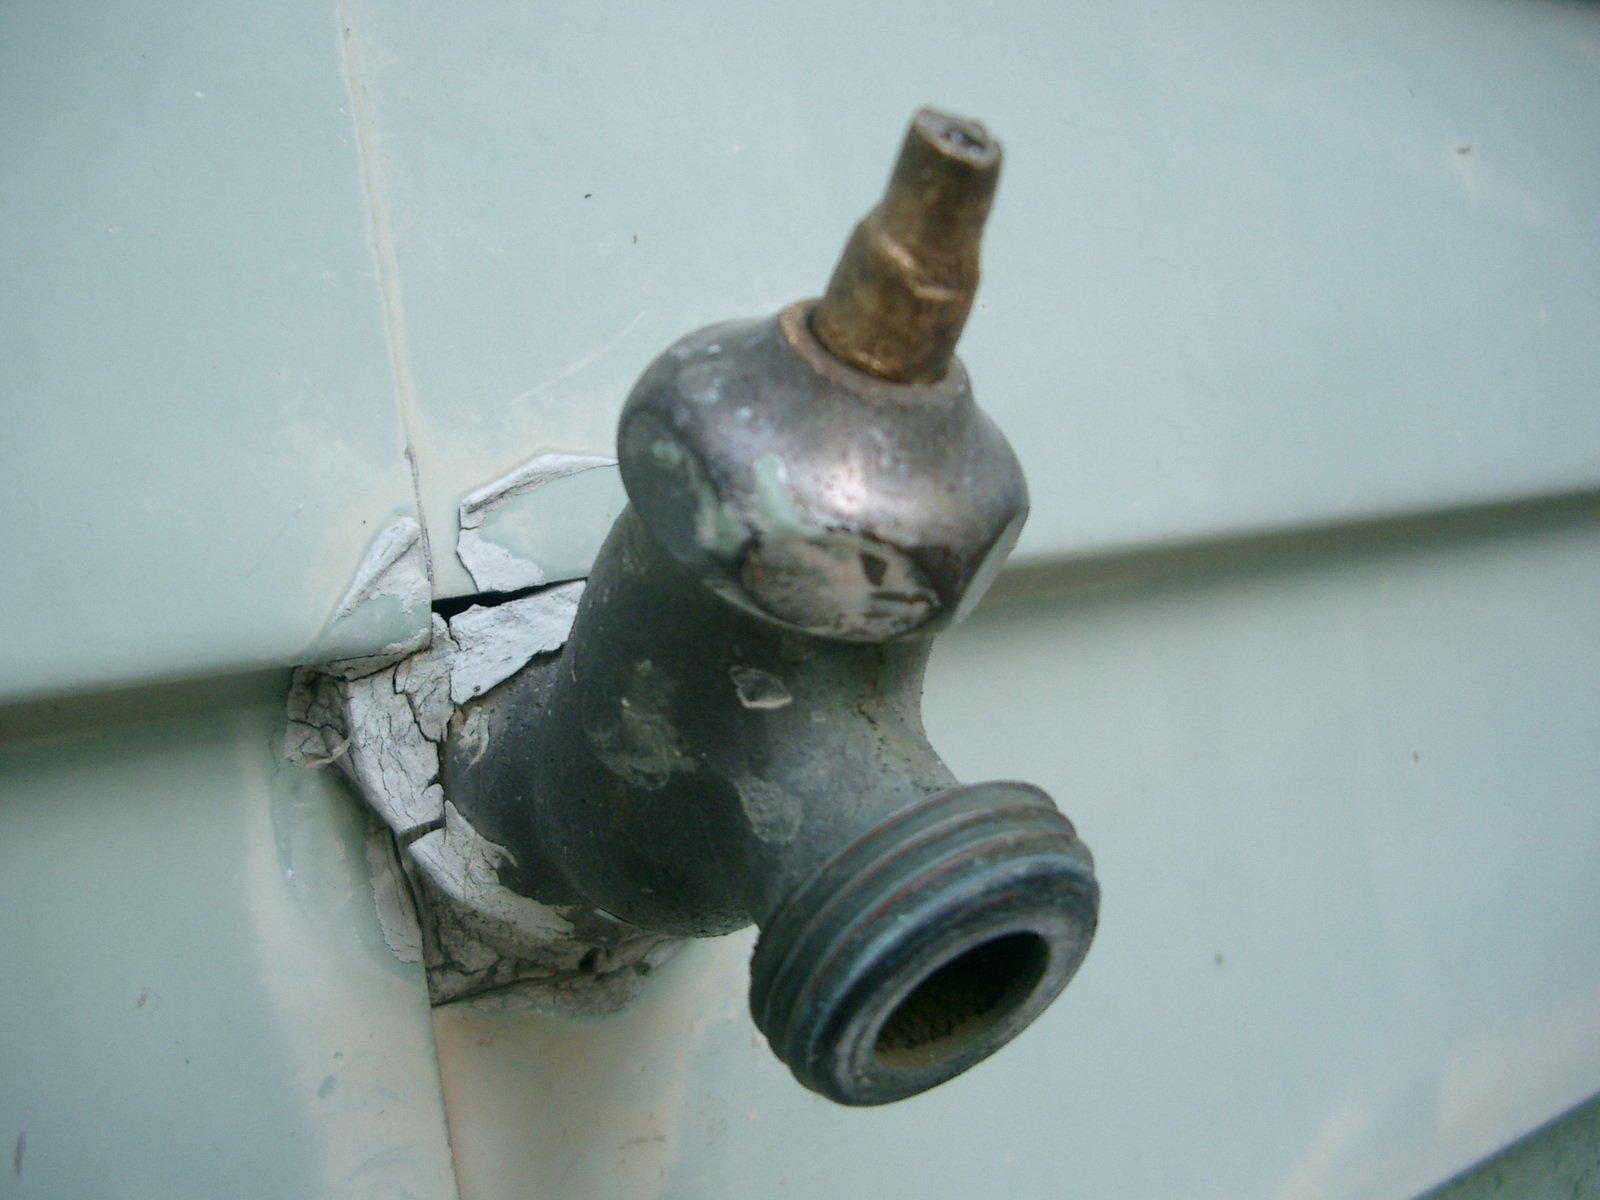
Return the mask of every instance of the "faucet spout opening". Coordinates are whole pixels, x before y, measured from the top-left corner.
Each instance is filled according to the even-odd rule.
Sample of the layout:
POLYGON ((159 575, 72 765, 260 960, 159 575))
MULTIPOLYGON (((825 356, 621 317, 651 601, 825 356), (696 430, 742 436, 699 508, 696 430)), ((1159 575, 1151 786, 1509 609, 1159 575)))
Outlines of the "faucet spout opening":
POLYGON ((1005 1020, 1036 987, 1049 963, 1049 942, 1032 930, 1001 935, 957 955, 917 983, 878 1030, 873 1053, 879 1066, 902 1071, 926 1066, 963 1051, 1005 1020))
POLYGON ((902 1099, 946 1081, 997 1051, 1031 1022, 1063 989, 1085 956, 1095 927, 1099 899, 1091 858, 1068 822, 1041 791, 1020 783, 990 783, 948 789, 900 813, 846 848, 800 885, 764 929, 752 962, 751 1014, 777 1054, 805 1085, 845 1105, 874 1105, 902 1099))

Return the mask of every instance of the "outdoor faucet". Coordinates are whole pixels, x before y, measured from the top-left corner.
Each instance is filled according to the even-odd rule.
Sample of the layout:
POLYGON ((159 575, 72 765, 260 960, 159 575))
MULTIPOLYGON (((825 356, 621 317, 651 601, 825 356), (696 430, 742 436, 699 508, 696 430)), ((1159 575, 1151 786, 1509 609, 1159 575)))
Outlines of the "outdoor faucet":
POLYGON ((647 368, 621 414, 617 451, 628 500, 590 574, 568 642, 476 701, 496 735, 485 746, 454 722, 443 755, 443 794, 482 837, 506 850, 498 882, 556 912, 599 948, 645 934, 709 937, 757 924, 750 1009, 774 1051, 806 1086, 847 1105, 892 1102, 943 1082, 997 1050, 1051 1003, 1083 961, 1097 922, 1098 891, 1088 850, 1042 790, 1019 782, 960 785, 927 741, 919 708, 932 637, 972 609, 1011 552, 1027 512, 1026 486, 1011 447, 977 406, 955 346, 975 296, 979 241, 998 178, 1001 148, 980 124, 925 110, 915 116, 883 200, 855 229, 822 300, 796 303, 772 318, 717 325, 686 336, 647 368))

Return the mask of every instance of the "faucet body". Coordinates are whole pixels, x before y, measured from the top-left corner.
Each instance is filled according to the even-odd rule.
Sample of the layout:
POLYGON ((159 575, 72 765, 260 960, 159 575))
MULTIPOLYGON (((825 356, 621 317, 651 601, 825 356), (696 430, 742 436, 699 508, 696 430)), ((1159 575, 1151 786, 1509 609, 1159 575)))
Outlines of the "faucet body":
POLYGON ((520 884, 540 902, 599 907, 638 928, 684 936, 712 936, 770 919, 786 894, 831 852, 895 811, 958 782, 925 739, 919 703, 933 629, 947 625, 986 558, 1004 558, 1027 497, 1014 456, 975 407, 959 370, 934 401, 860 375, 857 392, 905 392, 869 435, 850 408, 860 404, 821 362, 798 304, 776 319, 711 327, 670 348, 640 381, 620 422, 621 468, 631 499, 597 558, 566 647, 541 673, 538 664, 485 700, 494 737, 486 757, 475 743, 445 757, 445 792, 489 840, 514 849, 520 884), (788 570, 759 567, 759 554, 788 570))
POLYGON ((803 1085, 844 1104, 884 1104, 940 1084, 1002 1047, 1055 999, 1083 961, 1096 927, 1099 894, 1090 853, 1045 793, 1026 783, 960 784, 926 739, 919 704, 932 638, 972 609, 1011 552, 1028 510, 1022 470, 1002 434, 978 408, 955 346, 976 294, 979 240, 999 175, 1000 147, 980 125, 926 110, 915 116, 883 200, 857 225, 823 296, 761 320, 716 325, 684 337, 646 369, 623 408, 618 431, 619 470, 629 498, 585 583, 486 597, 447 618, 436 607, 428 646, 296 671, 285 748, 300 762, 338 765, 394 833, 388 889, 413 901, 432 999, 541 996, 596 1012, 623 1004, 677 940, 759 926, 749 995, 754 1023, 803 1085))
POLYGON ((1099 896, 1089 853, 1046 795, 1023 783, 960 785, 927 741, 919 710, 932 633, 958 620, 1000 568, 1026 517, 1026 490, 1012 450, 976 405, 959 359, 931 384, 888 381, 838 361, 811 333, 811 304, 797 304, 772 319, 708 328, 671 347, 640 379, 621 417, 618 458, 630 500, 597 559, 564 650, 535 662, 479 702, 493 733, 486 744, 452 737, 444 757, 444 792, 482 835, 511 852, 499 881, 557 911, 598 946, 650 932, 709 937, 756 923, 762 931, 752 967, 752 1015, 776 1052, 806 1085, 846 1104, 889 1102, 942 1082, 1000 1047, 1052 1001, 1084 958, 1095 924, 1099 896))

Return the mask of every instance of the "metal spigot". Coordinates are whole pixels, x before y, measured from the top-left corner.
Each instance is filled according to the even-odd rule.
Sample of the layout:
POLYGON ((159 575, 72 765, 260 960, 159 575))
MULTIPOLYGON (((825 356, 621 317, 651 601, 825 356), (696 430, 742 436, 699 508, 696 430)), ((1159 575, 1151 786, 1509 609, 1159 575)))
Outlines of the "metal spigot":
POLYGON ((856 227, 811 320, 817 339, 841 362, 881 379, 904 383, 932 383, 948 370, 977 291, 981 237, 999 180, 1001 147, 980 124, 925 109, 914 117, 884 198, 856 227))
POLYGON ((467 739, 455 721, 442 772, 446 797, 482 837, 507 850, 498 881, 562 915, 576 937, 602 947, 646 935, 711 936, 758 924, 750 1003, 756 1024, 803 1084, 845 1104, 878 1104, 914 1094, 954 1076, 1000 1047, 1050 1004, 1084 959, 1096 924, 1098 893, 1089 852, 1044 792, 1023 783, 959 784, 925 739, 919 700, 932 635, 974 605, 1010 551, 1027 511, 1026 485, 1008 444, 976 406, 955 345, 976 291, 978 241, 998 177, 1000 146, 980 125, 924 110, 914 120, 884 200, 856 229, 821 303, 799 302, 773 318, 714 326, 683 338, 645 371, 625 406, 617 442, 629 499, 589 577, 569 641, 475 703, 493 738, 467 739))

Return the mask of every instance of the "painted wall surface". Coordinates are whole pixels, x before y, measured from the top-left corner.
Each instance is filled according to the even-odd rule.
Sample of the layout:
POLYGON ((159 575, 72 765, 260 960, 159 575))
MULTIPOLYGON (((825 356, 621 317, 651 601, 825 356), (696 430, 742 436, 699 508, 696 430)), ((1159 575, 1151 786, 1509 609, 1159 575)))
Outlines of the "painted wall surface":
POLYGON ((358 652, 360 641, 328 629, 363 549, 389 517, 416 510, 367 241, 365 204, 333 18, 321 5, 274 4, 220 19, 210 6, 156 3, 74 7, 28 1, 0 9, 0 395, 6 417, 0 503, 7 515, 0 586, 0 701, 254 668, 305 656, 329 632, 328 649, 358 652))
POLYGON ((455 1189, 420 965, 401 963, 385 941, 375 915, 367 857, 368 818, 328 775, 282 763, 282 688, 274 681, 236 691, 211 711, 147 723, 132 706, 119 725, 12 738, 0 750, 0 888, 6 967, 0 974, 0 1196, 161 1198, 367 1196, 453 1197, 455 1189))
MULTIPOLYGON (((427 3, 306 0, 224 15, 198 3, 130 3, 115 17, 28 0, 0 12, 0 228, 4 229, 0 387, 10 419, 0 501, 12 516, 0 589, 1 696, 32 695, 281 664, 354 646, 330 627, 361 551, 388 517, 420 514, 441 549, 430 565, 440 595, 475 590, 451 552, 459 499, 542 449, 609 454, 616 411, 643 366, 686 330, 818 293, 852 224, 876 198, 909 113, 926 102, 982 116, 1010 149, 978 306, 963 348, 983 401, 1018 445, 1036 500, 1021 557, 1069 563, 1123 550, 1591 487, 1599 469, 1600 145, 1590 133, 1600 97, 1600 32, 1593 6, 1552 0, 1213 4, 914 4, 475 5, 445 19, 427 3)), ((615 482, 589 476, 553 488, 501 532, 544 560, 551 579, 582 573, 620 500, 615 482)), ((391 640, 427 625, 414 610, 386 615, 391 640)))
MULTIPOLYGON (((655 1196, 1414 1196, 1600 1089, 1599 751, 1600 595, 1600 8, 1551 0, 1065 4, 509 5, 309 0, 226 12, 184 1, 87 10, 29 0, 0 8, 0 892, 6 911, 0 1050, 0 1195, 655 1196), (961 1081, 887 1111, 845 1112, 801 1092, 759 1044, 742 1007, 748 936, 697 947, 665 967, 635 1009, 603 1020, 428 1008, 416 966, 396 960, 373 916, 361 813, 330 779, 280 762, 282 667, 312 658, 371 652, 427 629, 427 600, 476 590, 454 553, 461 499, 542 451, 609 454, 615 415, 640 369, 681 333, 819 292, 851 225, 876 198, 909 113, 929 102, 985 119, 1008 147, 979 304, 962 348, 982 402, 1019 448, 1035 501, 1015 572, 936 656, 927 699, 933 739, 964 778, 1028 778, 1051 790, 1098 854, 1105 924, 1081 976, 1033 1032, 961 1081), (412 524, 413 589, 354 589, 363 555, 396 520, 412 524)), ((555 580, 582 576, 622 497, 605 468, 527 494, 479 532, 555 580)))

